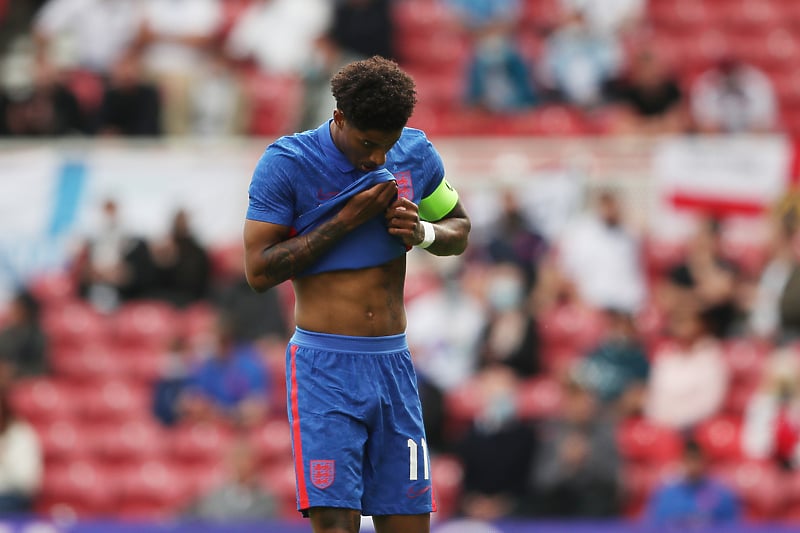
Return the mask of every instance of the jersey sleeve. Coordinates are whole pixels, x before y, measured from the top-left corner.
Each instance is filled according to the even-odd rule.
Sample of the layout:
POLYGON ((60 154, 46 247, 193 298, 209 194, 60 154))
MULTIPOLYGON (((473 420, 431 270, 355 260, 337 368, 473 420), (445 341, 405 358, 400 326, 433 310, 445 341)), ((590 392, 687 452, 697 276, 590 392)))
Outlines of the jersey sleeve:
POLYGON ((421 219, 428 221, 437 221, 447 215, 455 206, 458 201, 458 193, 447 181, 444 175, 444 164, 438 152, 429 143, 431 155, 425 165, 427 174, 432 177, 426 184, 419 206, 419 214, 421 219))
POLYGON ((291 177, 291 167, 286 157, 279 154, 274 154, 267 150, 256 165, 249 188, 249 201, 246 218, 252 220, 288 226, 292 225, 294 218, 294 194, 291 177))

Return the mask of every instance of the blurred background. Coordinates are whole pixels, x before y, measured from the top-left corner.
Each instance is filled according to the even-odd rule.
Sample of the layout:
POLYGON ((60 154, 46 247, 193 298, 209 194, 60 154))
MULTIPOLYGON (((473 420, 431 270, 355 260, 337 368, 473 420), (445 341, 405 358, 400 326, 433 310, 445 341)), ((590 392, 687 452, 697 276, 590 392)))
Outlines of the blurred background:
POLYGON ((428 133, 474 222, 471 245, 464 257, 437 258, 412 250, 406 291, 409 341, 418 369, 437 504, 436 531, 663 531, 671 527, 709 531, 800 531, 800 143, 800 2, 776 0, 0 0, 0 524, 9 531, 306 531, 309 525, 297 514, 283 371, 284 346, 292 330, 292 289, 287 283, 258 296, 244 280, 241 235, 250 175, 264 148, 278 136, 317 126, 333 114, 328 80, 345 62, 377 54, 395 59, 416 79, 419 102, 410 124, 428 133))

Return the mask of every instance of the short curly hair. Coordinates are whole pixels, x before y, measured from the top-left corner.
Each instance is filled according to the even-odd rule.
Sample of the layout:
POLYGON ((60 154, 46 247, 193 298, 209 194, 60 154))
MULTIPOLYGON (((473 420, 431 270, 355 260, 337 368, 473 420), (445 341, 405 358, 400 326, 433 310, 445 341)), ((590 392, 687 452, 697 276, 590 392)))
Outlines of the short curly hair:
POLYGON ((393 131, 403 128, 412 114, 417 100, 414 79, 401 69, 396 62, 379 56, 374 56, 370 58, 353 62, 343 67, 331 80, 331 88, 337 107, 356 128, 363 130, 393 131))

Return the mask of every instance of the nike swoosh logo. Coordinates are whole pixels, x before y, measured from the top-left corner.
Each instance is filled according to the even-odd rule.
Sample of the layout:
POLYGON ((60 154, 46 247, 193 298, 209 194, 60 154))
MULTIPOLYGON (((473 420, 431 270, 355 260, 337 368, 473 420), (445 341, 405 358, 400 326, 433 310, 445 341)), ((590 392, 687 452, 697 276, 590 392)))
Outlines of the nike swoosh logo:
POLYGON ((410 487, 407 492, 407 497, 410 499, 415 499, 424 495, 431 490, 430 486, 420 488, 410 487))

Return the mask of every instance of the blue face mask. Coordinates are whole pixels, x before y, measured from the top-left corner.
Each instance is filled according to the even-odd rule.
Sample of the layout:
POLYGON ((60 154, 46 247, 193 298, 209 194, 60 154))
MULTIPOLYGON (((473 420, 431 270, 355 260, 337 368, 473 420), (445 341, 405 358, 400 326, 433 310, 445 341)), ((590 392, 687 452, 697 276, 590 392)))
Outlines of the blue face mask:
POLYGON ((501 311, 507 311, 518 307, 523 302, 524 290, 522 284, 519 280, 509 277, 500 277, 492 280, 489 285, 488 290, 488 299, 489 303, 494 310, 501 311))
POLYGON ((481 414, 478 421, 480 428, 487 433, 491 433, 499 429, 515 416, 516 408, 513 396, 509 394, 496 394, 488 401, 481 414))

